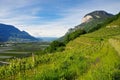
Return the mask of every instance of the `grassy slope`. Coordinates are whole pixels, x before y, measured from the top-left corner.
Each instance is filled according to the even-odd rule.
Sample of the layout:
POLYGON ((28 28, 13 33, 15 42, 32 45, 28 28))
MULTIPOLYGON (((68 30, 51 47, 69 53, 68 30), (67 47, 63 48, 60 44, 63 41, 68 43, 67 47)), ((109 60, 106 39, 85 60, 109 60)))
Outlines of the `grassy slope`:
MULTIPOLYGON (((109 39, 110 38, 116 34, 120 34, 119 29, 120 31, 120 28, 114 28, 114 32, 112 28, 110 30, 112 30, 108 32, 106 27, 106 29, 102 29, 93 33, 81 36, 68 44, 65 51, 61 53, 51 54, 45 55, 41 57, 48 58, 45 60, 49 60, 46 62, 44 62, 38 65, 39 66, 31 70, 28 70, 23 73, 24 72, 19 73, 16 77, 9 77, 11 78, 20 79, 21 77, 21 80, 27 79, 28 80, 55 80, 59 79, 63 80, 67 79, 68 80, 76 79, 81 80, 112 80, 112 76, 114 75, 114 72, 118 71, 118 69, 120 66, 120 57, 118 56, 118 52, 114 49, 108 41, 109 39), (103 36, 102 39, 101 41, 101 36, 103 36), (99 33, 100 32, 102 33, 99 33), (112 35, 109 35, 110 34, 112 35)), ((120 47, 119 44, 118 47, 120 47)))
MULTIPOLYGON (((28 70, 23 70, 20 72, 9 77, 5 77, 5 80, 11 79, 12 80, 76 80, 100 80, 119 80, 120 78, 119 73, 120 75, 120 60, 119 51, 120 45, 118 44, 112 44, 114 43, 120 43, 120 27, 112 28, 107 28, 105 27, 101 29, 92 33, 86 34, 79 37, 74 40, 69 42, 66 47, 64 52, 60 52, 52 54, 47 54, 42 56, 38 56, 34 57, 36 61, 38 64, 36 67, 28 70), (117 42, 116 41, 117 38, 117 42)), ((32 57, 28 60, 32 62, 32 57)), ((14 62, 17 66, 17 59, 15 63, 15 60, 14 62)), ((117 25, 119 24, 115 23, 115 22, 114 20, 114 24, 117 25)), ((112 22, 111 24, 113 24, 112 22)), ((4 80, 3 78, 2 80, 4 80)))

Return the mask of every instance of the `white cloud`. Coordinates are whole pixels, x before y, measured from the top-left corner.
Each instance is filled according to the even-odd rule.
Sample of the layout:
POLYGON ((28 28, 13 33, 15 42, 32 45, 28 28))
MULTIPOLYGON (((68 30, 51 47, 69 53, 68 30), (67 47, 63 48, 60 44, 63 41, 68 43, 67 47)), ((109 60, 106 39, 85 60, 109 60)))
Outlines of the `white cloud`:
POLYGON ((41 37, 39 36, 44 37, 42 36, 47 37, 49 36, 54 37, 52 36, 57 37, 58 37, 64 34, 65 34, 65 32, 70 28, 68 27, 63 26, 65 27, 62 26, 64 25, 59 25, 55 24, 57 25, 53 24, 49 25, 50 24, 46 25, 33 25, 26 27, 18 27, 22 30, 25 30, 30 33, 30 34, 35 36, 36 37, 41 37))

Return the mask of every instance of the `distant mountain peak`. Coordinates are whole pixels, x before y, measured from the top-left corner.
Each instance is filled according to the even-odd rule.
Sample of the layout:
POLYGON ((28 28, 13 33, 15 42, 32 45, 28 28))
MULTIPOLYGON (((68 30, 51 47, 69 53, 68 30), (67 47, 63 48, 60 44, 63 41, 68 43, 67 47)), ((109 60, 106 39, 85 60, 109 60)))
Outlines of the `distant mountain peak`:
POLYGON ((82 23, 86 23, 91 21, 92 20, 98 19, 105 18, 113 16, 112 14, 108 13, 107 12, 102 10, 97 10, 99 11, 94 11, 85 15, 82 20, 82 23))
POLYGON ((38 41, 38 39, 32 36, 28 33, 25 31, 21 31, 14 26, 10 25, 8 25, 0 23, 0 42, 31 42, 38 41))

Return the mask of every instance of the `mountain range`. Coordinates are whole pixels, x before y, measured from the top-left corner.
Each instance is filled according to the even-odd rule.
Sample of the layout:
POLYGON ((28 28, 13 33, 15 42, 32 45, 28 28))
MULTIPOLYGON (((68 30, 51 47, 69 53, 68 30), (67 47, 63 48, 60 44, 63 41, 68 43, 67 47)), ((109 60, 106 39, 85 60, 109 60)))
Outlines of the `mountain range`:
POLYGON ((28 33, 25 31, 21 31, 14 26, 10 25, 2 24, 0 24, 0 42, 34 42, 39 40, 37 39, 36 38, 32 36, 28 33))

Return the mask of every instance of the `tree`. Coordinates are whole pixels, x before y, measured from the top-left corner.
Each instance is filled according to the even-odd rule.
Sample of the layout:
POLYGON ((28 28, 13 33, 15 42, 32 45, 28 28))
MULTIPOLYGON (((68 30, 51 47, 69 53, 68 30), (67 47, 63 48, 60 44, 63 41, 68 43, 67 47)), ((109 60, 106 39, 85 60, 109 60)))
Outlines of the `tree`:
POLYGON ((45 51, 47 52, 51 52, 49 53, 57 51, 62 51, 64 46, 66 45, 62 42, 57 41, 53 41, 50 45, 51 46, 47 47, 45 51))

